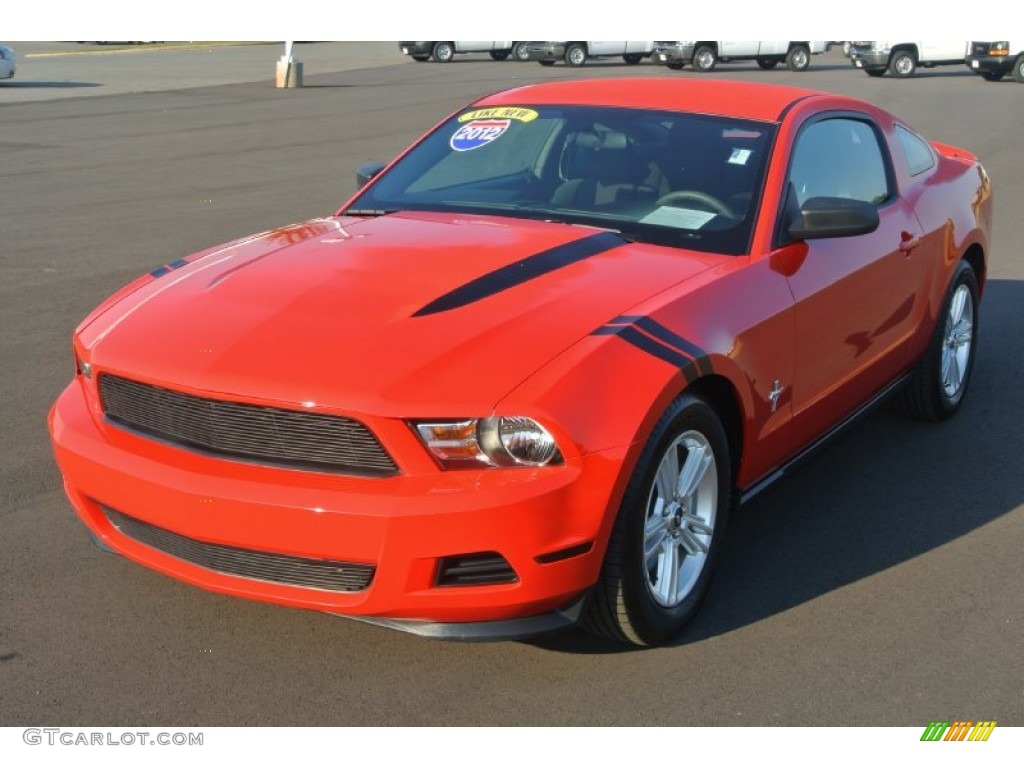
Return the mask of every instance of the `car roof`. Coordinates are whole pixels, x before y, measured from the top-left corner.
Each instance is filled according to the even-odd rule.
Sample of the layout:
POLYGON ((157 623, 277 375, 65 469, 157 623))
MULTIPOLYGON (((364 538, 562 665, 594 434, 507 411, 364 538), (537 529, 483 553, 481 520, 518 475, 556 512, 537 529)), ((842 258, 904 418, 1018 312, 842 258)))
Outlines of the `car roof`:
POLYGON ((726 116, 763 121, 777 122, 789 106, 798 101, 815 96, 832 96, 823 92, 787 86, 714 79, 697 79, 682 77, 649 77, 645 78, 599 78, 528 85, 492 94, 476 102, 474 106, 559 104, 564 105, 613 106, 628 108, 659 109, 726 116))

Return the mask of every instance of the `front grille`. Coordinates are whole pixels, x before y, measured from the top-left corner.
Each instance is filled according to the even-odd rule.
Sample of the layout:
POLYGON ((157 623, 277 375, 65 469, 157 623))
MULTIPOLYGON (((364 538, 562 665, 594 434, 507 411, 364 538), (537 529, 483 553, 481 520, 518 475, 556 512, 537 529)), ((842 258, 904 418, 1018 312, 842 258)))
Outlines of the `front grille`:
POLYGON ((111 524, 127 537, 179 559, 215 572, 275 583, 340 592, 358 592, 369 587, 375 572, 375 565, 324 560, 257 551, 198 541, 125 515, 108 507, 100 505, 111 524))
POLYGON ((377 476, 391 475, 397 472, 396 464, 374 435, 360 422, 340 416, 251 405, 194 396, 110 375, 101 375, 99 379, 99 390, 106 417, 113 423, 174 444, 231 458, 278 465, 377 476))
POLYGON ((518 581, 518 576, 506 559, 497 552, 482 552, 442 558, 439 564, 436 582, 437 586, 475 586, 511 583, 518 581))

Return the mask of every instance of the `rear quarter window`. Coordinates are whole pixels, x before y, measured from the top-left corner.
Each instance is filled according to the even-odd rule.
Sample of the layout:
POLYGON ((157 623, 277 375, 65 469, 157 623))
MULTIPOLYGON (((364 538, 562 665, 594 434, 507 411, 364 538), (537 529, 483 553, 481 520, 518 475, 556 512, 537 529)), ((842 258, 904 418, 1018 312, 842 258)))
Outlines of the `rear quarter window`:
POLYGON ((896 125, 896 134, 899 140, 910 175, 917 175, 935 166, 935 158, 933 150, 924 140, 901 126, 896 125))

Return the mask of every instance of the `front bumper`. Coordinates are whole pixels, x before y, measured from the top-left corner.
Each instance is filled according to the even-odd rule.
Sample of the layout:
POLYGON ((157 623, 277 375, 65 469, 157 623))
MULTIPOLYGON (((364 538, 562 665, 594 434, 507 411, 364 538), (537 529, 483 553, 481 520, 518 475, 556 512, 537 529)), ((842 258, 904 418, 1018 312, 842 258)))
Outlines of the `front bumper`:
POLYGON ((884 69, 888 68, 891 50, 878 50, 851 48, 850 58, 853 66, 860 69, 884 69))
POLYGON ((675 45, 677 46, 660 47, 655 50, 651 57, 653 62, 664 65, 677 64, 686 64, 692 62, 695 46, 691 45, 675 45))
POLYGON ((433 41, 400 41, 398 45, 401 52, 407 55, 428 55, 432 53, 433 45, 433 41))
POLYGON ((626 447, 568 460, 563 466, 532 469, 418 472, 385 478, 350 477, 233 462, 157 442, 107 424, 89 394, 89 383, 78 375, 51 408, 49 423, 55 454, 70 502, 99 544, 152 569, 206 589, 238 596, 358 618, 425 635, 456 638, 512 637, 569 627, 579 616, 579 599, 598 578, 620 470, 628 452, 626 447), (223 549, 292 561, 302 559, 370 565, 374 570, 370 585, 357 591, 336 591, 237 575, 178 557, 178 550, 144 543, 117 525, 117 513, 203 549, 223 549), (515 582, 469 586, 438 586, 439 564, 446 558, 489 551, 502 555, 515 572, 515 582))
POLYGON ((565 44, 560 42, 531 42, 526 46, 527 58, 530 61, 553 61, 562 59, 564 57, 566 48, 565 44))
POLYGON ((969 55, 966 59, 966 64, 972 71, 980 73, 997 73, 1001 75, 1007 75, 1013 71, 1015 60, 1014 56, 969 55))

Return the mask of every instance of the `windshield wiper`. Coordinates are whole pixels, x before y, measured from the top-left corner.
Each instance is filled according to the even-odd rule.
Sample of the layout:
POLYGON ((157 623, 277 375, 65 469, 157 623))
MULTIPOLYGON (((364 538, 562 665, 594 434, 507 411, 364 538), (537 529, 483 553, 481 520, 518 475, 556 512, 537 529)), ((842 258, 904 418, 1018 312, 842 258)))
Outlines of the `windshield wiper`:
POLYGON ((381 216, 397 212, 396 210, 390 209, 349 209, 343 212, 346 215, 361 216, 381 216))

